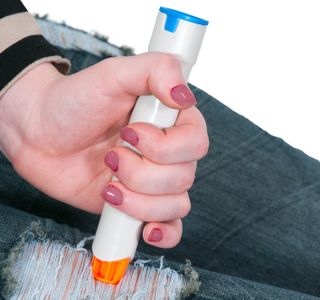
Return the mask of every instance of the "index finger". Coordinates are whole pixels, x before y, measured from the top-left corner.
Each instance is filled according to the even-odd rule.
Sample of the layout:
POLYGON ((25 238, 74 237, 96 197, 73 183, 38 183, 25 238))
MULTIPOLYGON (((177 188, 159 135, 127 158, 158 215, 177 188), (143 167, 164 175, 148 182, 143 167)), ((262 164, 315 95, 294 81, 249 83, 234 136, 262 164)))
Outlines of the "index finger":
POLYGON ((108 59, 100 63, 102 78, 107 79, 107 84, 102 84, 103 88, 108 90, 112 86, 113 93, 116 93, 118 99, 126 99, 129 95, 133 101, 137 96, 148 95, 152 94, 161 101, 165 105, 175 109, 181 110, 196 104, 196 99, 189 87, 187 85, 182 70, 181 62, 174 56, 170 54, 160 53, 153 53, 146 53, 134 56, 126 57, 116 57, 108 59))

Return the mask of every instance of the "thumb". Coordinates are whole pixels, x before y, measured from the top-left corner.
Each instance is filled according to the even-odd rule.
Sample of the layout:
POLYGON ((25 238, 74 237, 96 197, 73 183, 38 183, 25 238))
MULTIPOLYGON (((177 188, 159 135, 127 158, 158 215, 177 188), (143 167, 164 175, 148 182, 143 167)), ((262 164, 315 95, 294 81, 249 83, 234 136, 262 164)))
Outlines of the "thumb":
POLYGON ((187 85, 182 72, 181 62, 172 55, 161 53, 146 53, 128 57, 118 57, 105 60, 100 65, 104 78, 116 80, 112 86, 115 93, 120 94, 130 95, 135 97, 143 95, 148 95, 152 94, 166 105, 172 108, 181 110, 196 104, 196 99, 189 87, 187 85))

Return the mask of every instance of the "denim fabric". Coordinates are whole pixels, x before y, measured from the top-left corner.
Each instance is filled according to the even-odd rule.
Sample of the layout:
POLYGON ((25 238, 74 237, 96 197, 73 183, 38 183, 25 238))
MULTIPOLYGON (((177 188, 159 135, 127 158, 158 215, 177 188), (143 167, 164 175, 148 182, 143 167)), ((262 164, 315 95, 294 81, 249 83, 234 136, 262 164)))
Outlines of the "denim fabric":
MULTIPOLYGON (((21 236, 27 231, 33 232, 35 236, 70 244, 75 245, 86 235, 77 229, 65 225, 59 224, 50 219, 44 219, 6 205, 0 204, 0 232, 1 236, 0 245, 0 265, 2 270, 2 263, 8 259, 10 252, 21 240, 21 236), (36 223, 38 225, 36 229, 31 230, 30 225, 36 223)), ((319 298, 304 294, 259 283, 206 270, 199 268, 195 268, 200 275, 202 283, 200 291, 197 295, 190 297, 190 299, 309 299, 319 299, 319 298)), ((167 261, 166 266, 179 270, 182 265, 173 261, 167 261)), ((1 275, 0 282, 0 299, 2 299, 1 294, 5 283, 5 277, 1 275)), ((152 256, 140 253, 136 253, 139 258, 152 258, 152 256)))
MULTIPOLYGON (((320 237, 320 163, 288 145, 282 140, 272 136, 196 87, 190 86, 198 99, 198 107, 206 118, 210 139, 210 149, 208 155, 199 162, 195 183, 189 192, 193 207, 191 213, 184 221, 184 231, 182 241, 176 248, 168 250, 153 248, 141 242, 138 251, 152 255, 165 255, 171 265, 176 269, 187 258, 197 267, 202 283, 201 290, 194 299, 314 299, 320 295, 320 237)), ((0 206, 1 239, 0 250, 2 260, 17 237, 33 219, 40 219, 50 232, 53 227, 56 233, 55 237, 71 242, 83 235, 78 230, 70 229, 69 226, 77 228, 83 232, 94 233, 99 217, 73 208, 48 197, 31 186, 18 176, 4 157, 0 155, 0 200, 5 205, 0 206), (53 221, 41 218, 49 218, 53 221)), ((102 59, 84 52, 81 55, 87 59, 73 61, 75 70, 79 70, 102 59)), ((65 56, 72 58, 79 57, 79 52, 61 49, 65 56)))
MULTIPOLYGON (((316 295, 320 295, 320 238, 320 163, 288 145, 282 140, 270 135, 197 88, 193 88, 199 102, 198 107, 205 116, 211 141, 209 154, 199 164, 195 183, 190 192, 193 209, 184 222, 184 233, 182 242, 175 250, 164 251, 167 257, 177 260, 187 254, 194 264, 205 269, 316 295)), ((143 251, 153 252, 158 251, 150 248, 143 251)))

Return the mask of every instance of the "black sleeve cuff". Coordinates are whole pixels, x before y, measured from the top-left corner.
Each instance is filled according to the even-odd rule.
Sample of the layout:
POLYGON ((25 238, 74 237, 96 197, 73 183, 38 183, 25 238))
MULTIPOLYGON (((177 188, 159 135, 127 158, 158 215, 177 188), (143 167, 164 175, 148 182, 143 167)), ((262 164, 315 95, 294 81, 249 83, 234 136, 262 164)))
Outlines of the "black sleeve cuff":
POLYGON ((0 98, 13 83, 24 75, 28 71, 35 66, 43 62, 52 62, 60 72, 67 73, 70 68, 70 63, 67 59, 63 58, 60 52, 53 46, 41 35, 32 35, 34 36, 29 36, 12 45, 0 54, 0 98))

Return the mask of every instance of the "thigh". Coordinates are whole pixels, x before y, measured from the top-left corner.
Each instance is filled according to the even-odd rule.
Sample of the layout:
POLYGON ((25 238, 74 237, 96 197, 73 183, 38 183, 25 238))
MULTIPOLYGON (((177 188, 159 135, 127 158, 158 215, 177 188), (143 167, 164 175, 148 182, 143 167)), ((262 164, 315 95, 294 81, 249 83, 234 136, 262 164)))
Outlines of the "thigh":
POLYGON ((188 265, 184 266, 176 263, 138 253, 139 259, 132 263, 119 285, 109 285, 95 281, 92 276, 91 269, 92 254, 89 245, 85 245, 86 234, 81 232, 66 225, 59 224, 49 219, 43 219, 22 211, 0 204, 0 294, 6 299, 31 299, 35 298, 43 299, 48 297, 58 299, 117 299, 126 295, 127 297, 149 299, 176 299, 182 295, 189 295, 193 299, 317 299, 312 296, 270 286, 197 268, 197 272, 188 265), (197 291, 198 284, 197 273, 198 273, 202 284, 197 291))
MULTIPOLYGON (((168 250, 166 255, 173 259, 178 260, 187 255, 195 265, 214 271, 268 283, 314 294, 320 294, 319 282, 320 270, 320 241, 319 237, 320 227, 320 163, 300 151, 291 147, 282 140, 270 135, 243 117, 237 114, 212 97, 197 88, 192 88, 199 101, 198 106, 206 118, 210 139, 210 149, 208 155, 199 163, 195 183, 189 192, 193 206, 190 214, 184 221, 184 232, 182 241, 176 249, 168 250)), ((149 247, 148 251, 157 251, 149 247)))
MULTIPOLYGON (((215 99, 199 89, 191 87, 198 99, 198 107, 206 118, 210 139, 210 149, 208 155, 199 162, 196 179, 190 193, 193 207, 191 213, 184 221, 184 232, 182 241, 179 246, 171 250, 156 249, 140 242, 139 249, 152 254, 164 254, 172 260, 181 261, 188 257, 197 267, 268 283, 314 294, 320 294, 318 281, 320 261, 318 251, 320 244, 318 237, 320 222, 318 221, 320 192, 319 182, 320 174, 319 162, 310 158, 300 151, 293 148, 280 139, 272 136, 231 110, 215 99)), ((89 232, 94 232, 97 225, 98 217, 72 208, 47 197, 17 176, 6 159, 0 155, 0 196, 3 203, 28 211, 43 217, 51 217, 61 223, 65 223, 89 232)), ((73 71, 80 70, 103 59, 95 55, 81 51, 69 49, 61 49, 64 55, 72 59, 73 71)))

